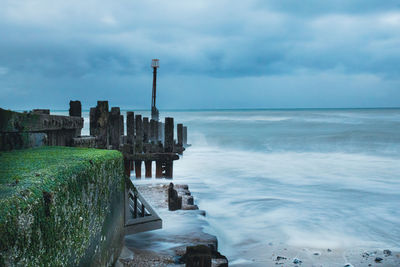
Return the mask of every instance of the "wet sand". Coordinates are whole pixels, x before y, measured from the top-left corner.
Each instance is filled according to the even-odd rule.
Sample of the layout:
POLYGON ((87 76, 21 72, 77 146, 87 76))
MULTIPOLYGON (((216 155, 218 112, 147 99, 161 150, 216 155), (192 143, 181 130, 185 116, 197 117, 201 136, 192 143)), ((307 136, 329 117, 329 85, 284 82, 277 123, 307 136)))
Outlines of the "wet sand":
POLYGON ((400 253, 391 251, 360 249, 359 248, 350 250, 330 249, 301 248, 286 246, 279 244, 270 243, 266 242, 266 244, 262 246, 253 246, 249 245, 245 246, 241 253, 248 260, 240 259, 230 262, 229 266, 252 266, 256 267, 261 266, 322 266, 326 267, 377 266, 386 266, 391 267, 400 266, 400 253))

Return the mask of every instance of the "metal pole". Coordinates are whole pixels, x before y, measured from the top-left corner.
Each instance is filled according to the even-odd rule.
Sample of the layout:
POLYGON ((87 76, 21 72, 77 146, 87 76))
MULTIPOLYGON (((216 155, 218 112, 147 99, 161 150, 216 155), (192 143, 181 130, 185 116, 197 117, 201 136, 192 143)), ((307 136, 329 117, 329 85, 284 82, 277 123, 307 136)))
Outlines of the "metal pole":
POLYGON ((155 109, 156 105, 156 84, 157 68, 155 67, 153 67, 153 82, 152 99, 152 108, 154 107, 155 109))

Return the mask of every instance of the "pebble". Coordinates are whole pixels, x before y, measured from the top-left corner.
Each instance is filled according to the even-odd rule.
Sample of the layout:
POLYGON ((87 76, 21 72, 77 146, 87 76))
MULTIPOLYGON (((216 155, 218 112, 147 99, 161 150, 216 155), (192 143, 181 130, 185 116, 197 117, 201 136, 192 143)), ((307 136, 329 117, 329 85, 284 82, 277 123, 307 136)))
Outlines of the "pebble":
POLYGON ((313 254, 317 256, 321 255, 320 254, 320 252, 314 252, 313 254))
POLYGON ((345 267, 354 267, 352 264, 348 263, 343 266, 345 267))
POLYGON ((327 252, 331 252, 332 250, 328 248, 327 251, 327 252))
POLYGON ((390 250, 386 249, 387 250, 383 250, 383 254, 386 256, 391 256, 392 254, 392 252, 390 250))
POLYGON ((276 261, 284 260, 288 259, 286 257, 278 256, 277 255, 276 261))
POLYGON ((294 264, 301 264, 302 262, 300 259, 296 258, 294 258, 293 261, 294 264))
POLYGON ((377 257, 375 258, 375 262, 379 263, 380 262, 384 259, 381 259, 383 258, 377 257))

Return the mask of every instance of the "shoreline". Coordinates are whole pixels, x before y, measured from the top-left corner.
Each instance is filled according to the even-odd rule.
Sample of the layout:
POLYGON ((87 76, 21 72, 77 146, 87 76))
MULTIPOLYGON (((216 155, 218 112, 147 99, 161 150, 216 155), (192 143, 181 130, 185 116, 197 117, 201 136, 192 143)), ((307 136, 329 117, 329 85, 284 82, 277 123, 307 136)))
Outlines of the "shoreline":
POLYGON ((217 237, 205 232, 203 228, 209 224, 205 221, 206 211, 198 209, 194 202, 187 184, 180 184, 174 185, 174 188, 182 198, 182 208, 175 211, 168 211, 168 193, 169 183, 164 183, 152 180, 147 183, 134 184, 136 188, 156 211, 163 220, 163 229, 140 233, 134 235, 126 236, 123 250, 118 260, 117 266, 125 267, 132 266, 185 266, 185 255, 187 247, 204 245, 210 249, 211 254, 212 266, 217 267, 228 266, 228 260, 218 252, 218 242, 217 237))
MULTIPOLYGON (((209 225, 205 219, 206 211, 195 209, 196 205, 186 203, 191 195, 187 185, 181 184, 174 185, 179 195, 183 197, 182 209, 175 211, 168 211, 168 192, 169 181, 142 180, 135 184, 140 193, 144 196, 163 219, 164 229, 134 235, 126 238, 125 246, 121 258, 125 258, 125 263, 116 266, 186 266, 178 260, 185 254, 186 246, 201 244, 218 247, 218 241, 216 237, 203 231, 209 225), (175 225, 174 220, 180 222, 175 225)), ((280 242, 273 242, 266 240, 264 244, 248 245, 241 247, 241 257, 230 260, 229 264, 233 266, 319 266, 342 266, 346 267, 361 266, 400 266, 400 252, 383 248, 377 249, 357 247, 352 249, 300 247, 286 245, 280 242)), ((226 266, 224 261, 218 262, 214 260, 212 266, 226 266)))

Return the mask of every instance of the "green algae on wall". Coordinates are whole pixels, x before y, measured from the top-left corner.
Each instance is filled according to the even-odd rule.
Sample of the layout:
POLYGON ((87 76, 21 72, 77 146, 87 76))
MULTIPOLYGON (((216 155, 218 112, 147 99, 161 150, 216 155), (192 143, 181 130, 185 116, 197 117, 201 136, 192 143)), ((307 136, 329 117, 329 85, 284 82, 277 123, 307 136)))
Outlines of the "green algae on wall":
POLYGON ((74 266, 82 264, 84 258, 87 263, 92 259, 87 255, 88 248, 93 247, 94 240, 100 241, 93 251, 98 252, 104 245, 106 238, 110 238, 104 229, 104 223, 112 211, 112 203, 121 203, 120 196, 124 186, 123 158, 120 152, 116 151, 79 148, 57 147, 44 147, 39 148, 0 153, 0 266, 74 266))

